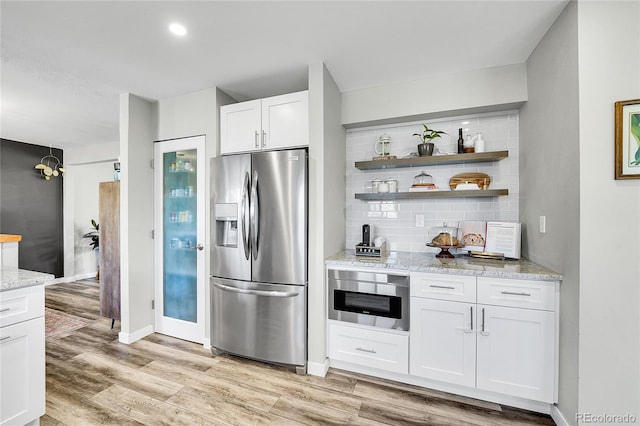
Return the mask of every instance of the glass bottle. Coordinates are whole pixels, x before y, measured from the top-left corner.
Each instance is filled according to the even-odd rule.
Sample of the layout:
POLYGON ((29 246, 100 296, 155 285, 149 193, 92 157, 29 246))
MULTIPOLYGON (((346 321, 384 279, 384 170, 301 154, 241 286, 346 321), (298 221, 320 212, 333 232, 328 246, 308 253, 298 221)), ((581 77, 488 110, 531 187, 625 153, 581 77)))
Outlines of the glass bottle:
POLYGON ((462 135, 463 129, 461 128, 459 128, 459 137, 457 141, 457 150, 458 154, 462 154, 464 151, 464 144, 463 133, 462 135))

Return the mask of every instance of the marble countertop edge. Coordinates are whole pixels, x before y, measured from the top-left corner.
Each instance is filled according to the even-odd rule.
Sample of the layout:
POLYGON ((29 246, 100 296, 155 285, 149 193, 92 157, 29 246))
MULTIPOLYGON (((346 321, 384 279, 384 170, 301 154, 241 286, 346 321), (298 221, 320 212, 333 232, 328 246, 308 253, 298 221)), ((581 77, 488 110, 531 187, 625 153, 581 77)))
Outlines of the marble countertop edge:
POLYGON ((5 291, 45 284, 48 281, 54 280, 55 276, 52 274, 14 268, 0 268, 0 291, 5 291))
POLYGON ((562 281, 562 275, 545 267, 524 259, 512 260, 501 260, 474 258, 467 255, 458 255, 453 259, 439 259, 430 253, 391 252, 384 258, 371 258, 355 256, 354 250, 344 250, 325 259, 325 264, 329 266, 376 268, 402 271, 438 273, 509 279, 524 279, 542 281, 562 281))

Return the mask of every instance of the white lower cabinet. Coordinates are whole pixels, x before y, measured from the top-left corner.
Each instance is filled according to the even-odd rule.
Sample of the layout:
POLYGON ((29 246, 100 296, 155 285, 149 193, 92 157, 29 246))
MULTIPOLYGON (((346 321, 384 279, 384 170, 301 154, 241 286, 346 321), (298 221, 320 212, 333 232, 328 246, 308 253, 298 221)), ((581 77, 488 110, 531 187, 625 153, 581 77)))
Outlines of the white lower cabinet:
POLYGON ((398 373, 408 374, 408 336, 404 334, 398 334, 391 332, 379 331, 356 325, 347 325, 329 320, 329 353, 330 359, 352 363, 367 367, 398 373))
MULTIPOLYGON (((556 360, 556 341, 555 282, 546 282, 478 277, 475 291, 465 292, 477 296, 477 302, 485 301, 491 304, 469 303, 461 302, 461 294, 449 293, 424 293, 424 285, 413 286, 414 282, 422 283, 437 282, 440 287, 446 287, 447 278, 441 274, 413 273, 411 277, 410 368, 411 375, 537 401, 551 403, 555 402, 556 360)), ((450 279, 453 288, 461 279, 453 275, 450 279)))
POLYGON ((480 277, 437 273, 411 272, 410 279, 409 331, 408 336, 393 331, 329 320, 329 358, 338 362, 340 368, 353 366, 356 371, 435 388, 469 395, 494 401, 504 399, 511 404, 530 407, 557 402, 558 328, 559 282, 480 277), (389 376, 383 372, 401 373, 389 376))
POLYGON ((42 286, 0 292, 0 324, 0 385, 0 425, 23 425, 36 420, 45 413, 45 330, 43 312, 44 290, 42 286))
POLYGON ((555 312, 495 306, 478 305, 479 329, 477 336, 477 388, 543 402, 554 403, 555 347, 555 312))
POLYGON ((410 303, 410 374, 421 377, 466 386, 475 386, 476 374, 476 365, 475 358, 476 338, 473 321, 475 321, 473 304, 412 297, 410 303))

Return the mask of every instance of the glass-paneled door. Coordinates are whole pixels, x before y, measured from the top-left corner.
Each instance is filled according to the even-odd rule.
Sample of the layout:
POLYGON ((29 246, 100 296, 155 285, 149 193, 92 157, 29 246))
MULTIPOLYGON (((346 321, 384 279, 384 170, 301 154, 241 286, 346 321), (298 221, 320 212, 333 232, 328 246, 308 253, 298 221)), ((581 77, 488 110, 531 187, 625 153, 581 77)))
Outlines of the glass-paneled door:
POLYGON ((155 177, 154 201, 155 219, 154 231, 155 283, 155 331, 164 334, 191 341, 203 343, 205 335, 204 314, 205 302, 205 253, 204 249, 205 233, 205 161, 204 156, 205 136, 193 137, 156 142, 154 151, 155 177))

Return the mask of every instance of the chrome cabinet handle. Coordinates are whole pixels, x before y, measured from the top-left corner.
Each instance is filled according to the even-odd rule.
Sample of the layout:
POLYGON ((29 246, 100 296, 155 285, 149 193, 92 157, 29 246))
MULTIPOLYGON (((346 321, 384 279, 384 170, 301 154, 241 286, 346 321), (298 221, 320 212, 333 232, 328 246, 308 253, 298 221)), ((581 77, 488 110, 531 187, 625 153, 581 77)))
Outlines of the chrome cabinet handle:
POLYGON ((259 133, 256 129, 255 134, 255 148, 260 148, 259 139, 259 133))
POLYGON ((470 330, 472 330, 474 329, 473 320, 473 306, 471 306, 470 309, 470 330))
POLYGON ((262 148, 266 148, 266 133, 263 129, 262 134, 262 148))
POLYGON ((195 249, 200 250, 200 251, 204 249, 204 246, 201 244, 197 244, 197 245, 190 247, 190 249, 195 250, 195 249))
POLYGON ((531 294, 522 292, 516 292, 502 291, 501 294, 506 295, 524 296, 531 296, 531 294))
POLYGON ((455 288, 456 287, 448 286, 434 285, 430 285, 431 288, 448 289, 454 290, 455 288))
POLYGON ((3 312, 5 312, 11 310, 11 308, 3 308, 5 309, 0 309, 0 313, 3 312))
POLYGON ((368 349, 360 347, 358 347, 354 348, 358 351, 366 352, 368 353, 372 353, 374 354, 378 352, 373 349, 368 349))
POLYGON ((219 289, 231 292, 243 294, 247 294, 260 296, 277 297, 281 297, 285 298, 298 296, 300 293, 296 292, 270 291, 262 290, 244 289, 228 286, 214 282, 213 285, 219 289))
POLYGON ((485 308, 482 308, 482 314, 481 318, 482 318, 481 328, 481 332, 480 334, 484 336, 488 336, 489 334, 485 329, 485 308))
POLYGON ((242 239, 246 261, 250 259, 250 248, 249 244, 250 240, 249 230, 246 223, 248 214, 250 214, 249 209, 250 202, 249 197, 250 177, 249 172, 245 172, 245 180, 243 188, 243 192, 241 204, 241 219, 242 239))

